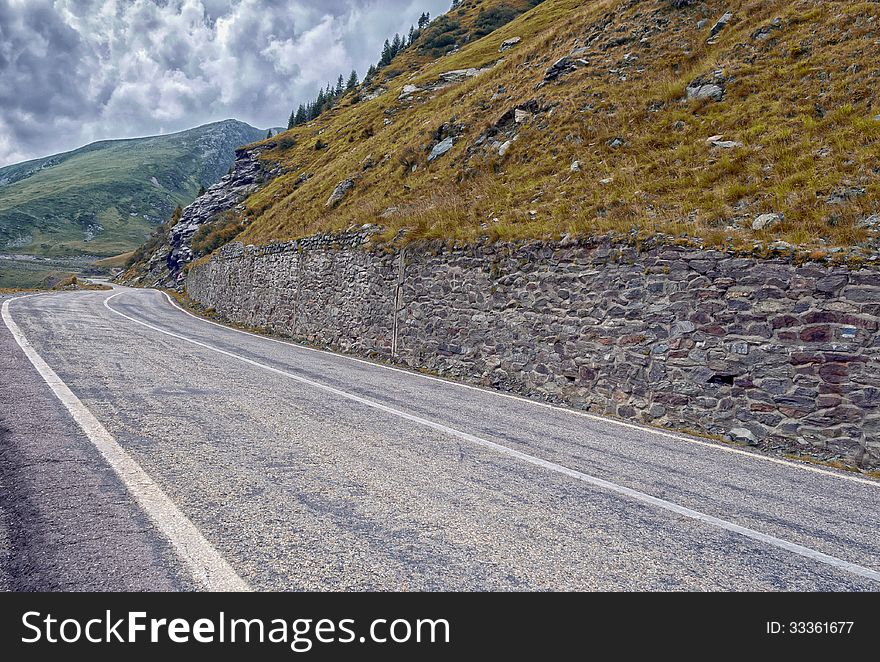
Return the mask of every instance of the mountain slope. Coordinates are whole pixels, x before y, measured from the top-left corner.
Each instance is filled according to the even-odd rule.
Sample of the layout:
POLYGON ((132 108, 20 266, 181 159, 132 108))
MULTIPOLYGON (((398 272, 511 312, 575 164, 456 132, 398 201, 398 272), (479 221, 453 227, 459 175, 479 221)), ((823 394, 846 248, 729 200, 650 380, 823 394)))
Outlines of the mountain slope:
POLYGON ((369 223, 385 227, 384 239, 436 238, 469 241, 482 238, 509 240, 614 234, 620 241, 635 242, 656 234, 668 240, 755 252, 803 250, 815 257, 880 260, 880 104, 876 95, 880 63, 873 55, 880 40, 880 4, 870 2, 754 0, 548 0, 541 3, 500 0, 467 0, 433 23, 389 65, 317 119, 257 145, 268 170, 282 173, 248 197, 242 212, 216 221, 216 236, 256 245, 369 223), (489 12, 514 4, 522 14, 483 36, 477 27, 489 12))
POLYGON ((233 163, 235 148, 266 137, 266 132, 234 120, 226 120, 175 134, 126 140, 103 141, 66 153, 0 169, 0 250, 59 256, 80 254, 112 255, 128 251, 140 245, 158 223, 167 219, 175 207, 192 201, 201 186, 208 187, 220 179, 233 163))

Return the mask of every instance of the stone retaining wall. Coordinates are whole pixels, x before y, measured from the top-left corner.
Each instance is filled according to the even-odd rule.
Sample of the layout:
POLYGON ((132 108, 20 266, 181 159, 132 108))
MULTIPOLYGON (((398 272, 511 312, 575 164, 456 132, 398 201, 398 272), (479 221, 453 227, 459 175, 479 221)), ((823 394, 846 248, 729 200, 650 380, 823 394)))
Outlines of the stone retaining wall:
POLYGON ((196 302, 231 321, 341 351, 376 356, 493 387, 650 424, 727 436, 741 441, 877 466, 880 460, 880 272, 816 264, 796 265, 781 259, 759 261, 718 252, 659 246, 640 251, 600 244, 483 244, 455 248, 438 243, 411 244, 403 252, 368 246, 364 234, 313 237, 265 247, 228 246, 207 263, 193 266, 187 277, 187 293, 196 302))

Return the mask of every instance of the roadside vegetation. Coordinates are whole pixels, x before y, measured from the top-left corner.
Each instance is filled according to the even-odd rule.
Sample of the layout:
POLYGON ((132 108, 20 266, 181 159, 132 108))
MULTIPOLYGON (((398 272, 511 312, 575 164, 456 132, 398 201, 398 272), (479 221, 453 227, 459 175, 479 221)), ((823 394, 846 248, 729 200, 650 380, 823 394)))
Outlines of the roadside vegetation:
POLYGON ((46 288, 56 291, 81 290, 108 291, 113 288, 103 284, 89 282, 74 275, 71 275, 54 284, 51 288, 46 288))
POLYGON ((210 253, 237 237, 244 229, 244 224, 240 216, 231 212, 227 212, 212 222, 201 226, 195 233, 192 240, 192 248, 194 256, 199 257, 210 253))

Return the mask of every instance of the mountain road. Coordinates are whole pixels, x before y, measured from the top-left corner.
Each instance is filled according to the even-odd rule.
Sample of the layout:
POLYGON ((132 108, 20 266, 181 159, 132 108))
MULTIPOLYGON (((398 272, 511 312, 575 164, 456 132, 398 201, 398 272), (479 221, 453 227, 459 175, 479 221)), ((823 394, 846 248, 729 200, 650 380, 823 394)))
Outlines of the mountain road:
POLYGON ((87 291, 1 298, 0 346, 0 587, 22 590, 94 589, 109 590, 877 590, 880 586, 880 483, 867 477, 763 455, 746 449, 596 416, 236 330, 190 315, 159 291, 114 287, 112 292, 87 291))

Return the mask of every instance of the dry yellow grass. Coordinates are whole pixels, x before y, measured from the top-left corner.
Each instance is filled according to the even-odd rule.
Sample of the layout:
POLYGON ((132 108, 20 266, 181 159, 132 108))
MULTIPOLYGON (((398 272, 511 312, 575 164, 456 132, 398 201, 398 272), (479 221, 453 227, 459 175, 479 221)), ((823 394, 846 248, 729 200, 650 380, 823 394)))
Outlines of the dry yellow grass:
POLYGON ((0 295, 7 295, 40 291, 33 288, 0 288, 0 295))
MULTIPOLYGON (((370 222, 386 226, 389 239, 406 227, 409 238, 434 237, 468 240, 481 236, 505 239, 626 232, 639 236, 659 232, 699 236, 712 245, 743 245, 780 239, 821 252, 830 247, 858 245, 869 237, 856 222, 880 210, 880 110, 876 92, 880 77, 880 5, 871 2, 754 0, 698 2, 686 9, 671 9, 669 0, 549 0, 484 38, 432 62, 414 49, 405 51, 389 68, 400 74, 379 83, 388 91, 373 100, 354 103, 350 97, 317 120, 282 135, 289 147, 270 150, 265 157, 281 162, 289 172, 247 200, 247 228, 238 240, 257 244, 370 222), (473 146, 509 108, 534 100, 543 111, 521 129, 505 157, 473 146), (601 35, 583 54, 589 65, 536 90, 548 66, 593 35, 601 35), (689 81, 718 68, 728 80, 723 102, 684 100, 689 81), (403 85, 425 86, 446 71, 493 65, 490 71, 442 89, 399 100, 403 85), (442 125, 463 125, 453 150, 430 164, 426 158, 442 125), (751 231, 750 223, 758 213, 784 212, 786 221, 771 230, 751 231), (334 187, 347 177, 357 177, 354 190, 332 209, 325 204, 334 187), (735 17, 713 42, 707 43, 709 27, 728 8, 735 17), (833 191, 857 187, 865 194, 832 206, 826 200, 833 191), (706 137, 719 134, 744 146, 728 150, 707 146, 706 137), (758 40, 751 35, 781 18, 770 39, 758 40), (501 41, 516 36, 523 38, 518 47, 499 55, 501 41), (621 148, 608 145, 616 137, 625 141, 621 148), (709 25, 697 30, 696 22, 704 17, 709 25), (569 167, 577 159, 580 172, 569 167)), ((461 21, 497 2, 466 3, 461 21)))
POLYGON ((94 263, 95 267, 112 269, 113 268, 124 268, 134 254, 134 250, 114 256, 98 260, 94 263))

